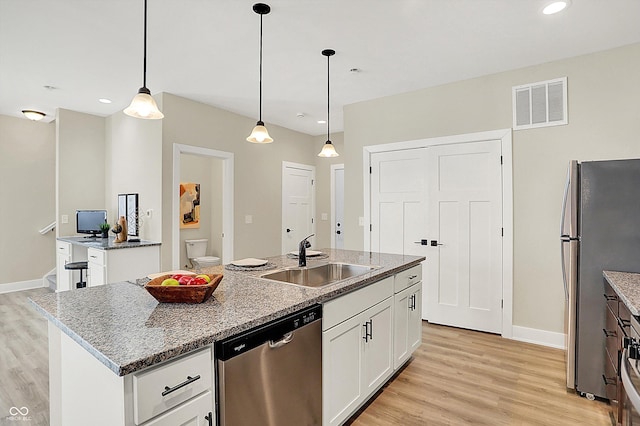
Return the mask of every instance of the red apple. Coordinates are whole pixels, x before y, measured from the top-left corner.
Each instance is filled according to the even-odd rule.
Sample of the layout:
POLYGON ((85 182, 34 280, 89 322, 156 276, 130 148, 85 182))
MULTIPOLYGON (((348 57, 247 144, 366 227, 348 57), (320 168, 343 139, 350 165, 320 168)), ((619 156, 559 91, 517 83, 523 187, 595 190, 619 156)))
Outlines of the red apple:
POLYGON ((193 277, 189 283, 187 284, 190 285, 202 285, 207 284, 207 280, 202 277, 193 277))
POLYGON ((181 274, 175 274, 170 277, 177 280, 179 280, 183 275, 181 274))
POLYGON ((178 281, 180 285, 189 285, 189 284, 192 279, 192 277, 191 276, 183 275, 178 278, 178 281))

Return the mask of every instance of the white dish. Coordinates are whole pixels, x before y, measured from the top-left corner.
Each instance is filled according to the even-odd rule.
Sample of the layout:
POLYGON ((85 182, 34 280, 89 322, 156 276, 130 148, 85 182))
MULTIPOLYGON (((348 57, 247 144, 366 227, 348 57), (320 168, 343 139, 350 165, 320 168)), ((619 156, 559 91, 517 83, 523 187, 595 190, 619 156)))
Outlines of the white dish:
MULTIPOLYGON (((306 256, 308 257, 319 256, 324 254, 323 252, 319 251, 310 250, 306 250, 306 256)), ((296 251, 291 251, 289 254, 296 256, 297 256, 300 254, 296 251)))
POLYGON ((231 264, 235 266, 250 267, 255 267, 267 265, 268 261, 263 259, 249 258, 244 258, 246 259, 236 260, 232 261, 231 264))
POLYGON ((182 270, 176 270, 172 271, 162 272, 151 274, 149 274, 148 277, 150 279, 154 279, 160 276, 167 275, 173 275, 177 274, 186 275, 195 275, 195 273, 190 271, 182 270))

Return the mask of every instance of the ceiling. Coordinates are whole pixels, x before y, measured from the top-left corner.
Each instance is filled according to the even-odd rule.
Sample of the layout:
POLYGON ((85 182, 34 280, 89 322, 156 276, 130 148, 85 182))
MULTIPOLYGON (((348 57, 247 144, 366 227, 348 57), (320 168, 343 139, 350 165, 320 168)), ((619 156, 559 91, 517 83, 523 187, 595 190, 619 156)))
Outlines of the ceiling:
MULTIPOLYGON (((640 42, 640 0, 573 0, 572 6, 551 17, 540 13, 549 0, 267 0, 272 10, 264 19, 263 121, 313 135, 326 134, 326 125, 316 123, 327 116, 327 58, 321 55, 322 49, 333 48, 337 54, 331 58, 331 131, 343 130, 342 106, 362 101, 640 42)), ((22 109, 42 110, 52 120, 58 107, 107 117, 126 107, 142 83, 143 0, 0 0, 0 114, 19 117, 22 109), (99 98, 112 99, 112 104, 101 104, 99 98)), ((149 0, 147 84, 152 93, 167 92, 257 119, 258 113, 259 16, 252 11, 253 0, 149 0)))

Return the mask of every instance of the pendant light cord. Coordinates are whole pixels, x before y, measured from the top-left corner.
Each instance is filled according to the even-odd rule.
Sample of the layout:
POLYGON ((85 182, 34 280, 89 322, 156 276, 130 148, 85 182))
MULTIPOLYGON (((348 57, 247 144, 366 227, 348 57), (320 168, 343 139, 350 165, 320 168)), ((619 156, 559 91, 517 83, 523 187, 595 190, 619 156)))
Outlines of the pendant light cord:
POLYGON ((147 45, 147 0, 144 0, 144 27, 143 60, 143 87, 146 88, 146 67, 147 45))
POLYGON ((259 121, 262 122, 261 116, 262 106, 262 49, 263 49, 262 45, 263 33, 262 26, 263 14, 260 14, 260 53, 259 60, 260 64, 259 75, 259 121))
POLYGON ((327 141, 330 141, 330 107, 329 103, 330 101, 330 70, 329 65, 330 57, 331 56, 327 55, 327 141))

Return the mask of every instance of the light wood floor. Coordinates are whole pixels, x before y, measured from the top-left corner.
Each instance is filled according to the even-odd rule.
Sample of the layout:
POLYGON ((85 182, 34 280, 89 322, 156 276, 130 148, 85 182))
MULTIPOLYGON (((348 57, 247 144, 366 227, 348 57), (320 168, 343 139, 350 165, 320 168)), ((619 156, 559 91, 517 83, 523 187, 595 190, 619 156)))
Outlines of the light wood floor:
MULTIPOLYGON (((611 426, 610 409, 606 403, 587 400, 567 391, 564 384, 564 351, 504 339, 495 335, 428 324, 423 322, 423 343, 407 366, 385 387, 381 390, 373 401, 349 421, 352 426, 403 425, 552 425, 611 426)), ((48 425, 48 350, 46 321, 27 302, 29 295, 51 291, 44 288, 0 295, 0 425, 48 425), (11 407, 28 407, 31 421, 12 421, 7 418, 11 407)))
POLYGON ((566 389, 564 351, 505 339, 495 335, 423 323, 423 342, 408 365, 378 395, 376 399, 350 420, 352 426, 371 425, 550 425, 612 426, 610 408, 607 403, 587 400, 566 389))
POLYGON ((49 425, 48 357, 48 342, 47 321, 33 309, 27 298, 33 295, 50 292, 48 288, 37 289, 4 294, 0 294, 0 425, 49 425), (27 420, 11 420, 10 407, 28 408, 27 420))

